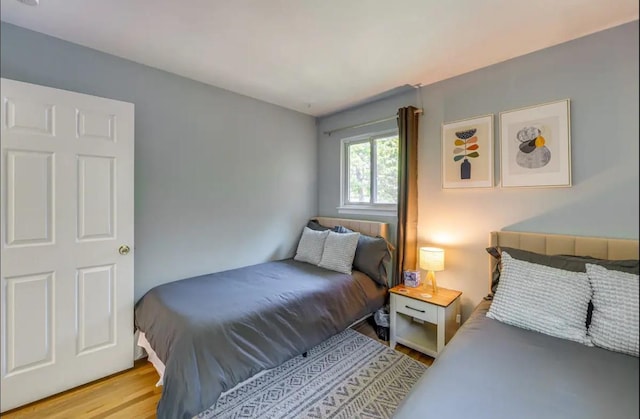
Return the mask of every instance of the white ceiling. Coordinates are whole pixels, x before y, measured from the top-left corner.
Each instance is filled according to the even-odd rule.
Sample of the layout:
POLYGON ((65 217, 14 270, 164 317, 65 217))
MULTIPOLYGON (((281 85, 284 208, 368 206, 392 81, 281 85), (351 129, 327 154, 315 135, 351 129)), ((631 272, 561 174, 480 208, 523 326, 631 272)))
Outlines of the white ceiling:
POLYGON ((211 0, 40 0, 39 7, 30 7, 13 0, 1 0, 0 18, 7 22, 288 108, 316 116, 329 114, 406 85, 428 84, 630 21, 638 19, 638 0, 211 0))

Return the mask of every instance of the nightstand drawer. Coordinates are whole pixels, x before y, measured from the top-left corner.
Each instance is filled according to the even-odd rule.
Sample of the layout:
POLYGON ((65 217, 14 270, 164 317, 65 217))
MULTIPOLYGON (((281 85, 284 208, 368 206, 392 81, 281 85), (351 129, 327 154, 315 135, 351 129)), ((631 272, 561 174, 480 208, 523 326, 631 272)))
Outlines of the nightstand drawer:
POLYGON ((395 294, 391 294, 395 302, 395 309, 398 313, 402 313, 425 321, 431 323, 437 323, 437 308, 435 305, 422 301, 418 300, 395 294))

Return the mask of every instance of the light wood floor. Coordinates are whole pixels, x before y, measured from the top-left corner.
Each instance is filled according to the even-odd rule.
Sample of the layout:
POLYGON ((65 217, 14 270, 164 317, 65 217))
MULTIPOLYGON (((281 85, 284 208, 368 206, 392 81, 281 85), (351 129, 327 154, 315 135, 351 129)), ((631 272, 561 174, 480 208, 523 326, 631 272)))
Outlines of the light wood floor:
MULTIPOLYGON (((132 369, 114 375, 25 406, 2 414, 2 418, 8 419, 23 418, 58 418, 62 419, 89 418, 95 419, 102 418, 122 418, 130 419, 155 418, 156 405, 161 395, 161 387, 155 387, 158 377, 154 367, 145 359, 136 361, 132 369)), ((431 365, 433 358, 398 344, 395 349, 427 365, 431 365)), ((352 327, 357 331, 387 345, 389 344, 377 338, 374 328, 368 321, 364 321, 352 327)))

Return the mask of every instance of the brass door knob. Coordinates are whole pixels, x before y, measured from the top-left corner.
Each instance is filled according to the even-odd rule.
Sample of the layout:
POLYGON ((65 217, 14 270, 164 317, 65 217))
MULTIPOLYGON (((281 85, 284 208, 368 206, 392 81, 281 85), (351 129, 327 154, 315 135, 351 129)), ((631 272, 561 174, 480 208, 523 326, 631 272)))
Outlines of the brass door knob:
POLYGON ((125 245, 121 245, 118 250, 118 252, 122 255, 127 255, 130 251, 130 250, 129 246, 125 245))

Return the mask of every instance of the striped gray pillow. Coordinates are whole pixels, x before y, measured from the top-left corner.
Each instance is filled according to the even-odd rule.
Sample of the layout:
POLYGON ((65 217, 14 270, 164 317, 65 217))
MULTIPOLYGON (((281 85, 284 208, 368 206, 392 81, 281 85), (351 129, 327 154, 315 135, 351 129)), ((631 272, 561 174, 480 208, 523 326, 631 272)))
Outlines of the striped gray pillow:
POLYGON ((315 265, 318 265, 322 257, 325 241, 330 231, 316 231, 304 226, 302 235, 299 242, 294 260, 305 262, 315 265))
POLYGON ((325 242, 322 257, 318 266, 328 269, 348 274, 352 274, 352 265, 360 233, 356 232, 350 233, 340 233, 330 232, 325 242))
POLYGON ((511 325, 584 344, 588 346, 593 346, 587 334, 586 321, 588 306, 591 296, 591 288, 586 273, 568 271, 514 259, 504 250, 502 256, 502 268, 500 280, 487 316, 494 319, 511 325))
POLYGON ((640 317, 639 312, 640 308, 639 299, 639 275, 610 270, 594 264, 587 264, 586 269, 593 291, 593 313, 588 332, 594 345, 611 350, 639 357, 639 337, 640 317))

